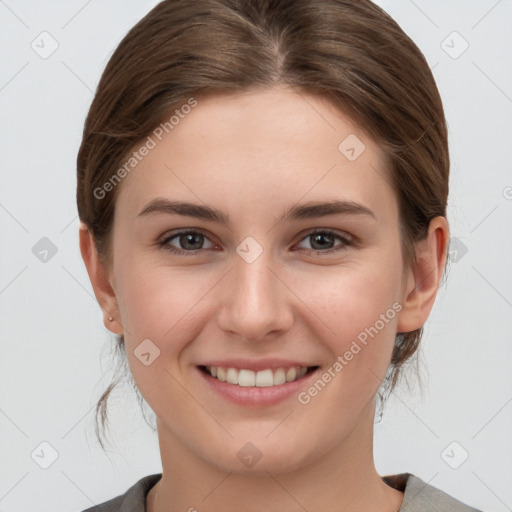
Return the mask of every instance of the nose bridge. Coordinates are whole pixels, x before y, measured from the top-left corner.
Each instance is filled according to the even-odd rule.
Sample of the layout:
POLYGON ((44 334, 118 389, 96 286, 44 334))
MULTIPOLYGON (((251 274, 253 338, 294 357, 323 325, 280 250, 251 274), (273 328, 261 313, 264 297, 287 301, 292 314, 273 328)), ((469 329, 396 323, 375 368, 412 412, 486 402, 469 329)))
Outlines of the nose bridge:
POLYGON ((225 294, 219 318, 221 328, 238 334, 247 339, 254 340, 262 339, 271 332, 288 329, 291 324, 292 316, 286 300, 286 288, 280 281, 272 270, 272 256, 270 250, 262 250, 257 256, 250 240, 247 246, 242 243, 237 249, 237 254, 233 256, 234 267, 230 275, 229 291, 225 294))

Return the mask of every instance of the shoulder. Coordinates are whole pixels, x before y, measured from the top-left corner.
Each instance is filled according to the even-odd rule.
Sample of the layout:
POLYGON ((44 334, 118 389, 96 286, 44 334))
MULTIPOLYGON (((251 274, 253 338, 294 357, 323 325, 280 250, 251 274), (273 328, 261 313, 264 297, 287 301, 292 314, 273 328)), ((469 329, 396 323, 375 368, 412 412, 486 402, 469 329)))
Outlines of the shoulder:
POLYGON ((437 488, 425 482, 421 478, 409 473, 404 473, 400 474, 383 477, 384 481, 389 485, 404 492, 403 502, 398 512, 483 512, 458 500, 437 488))
MULTIPOLYGON (((483 512, 467 505, 425 482, 415 475, 408 473, 384 476, 383 479, 388 485, 404 492, 403 502, 398 512, 483 512)), ((163 474, 159 473, 142 477, 124 493, 112 499, 87 509, 81 512, 145 512, 145 502, 148 492, 160 479, 163 474)))
POLYGON ((145 512, 145 505, 146 497, 150 489, 160 480, 162 473, 159 473, 146 476, 140 479, 123 494, 105 502, 96 505, 81 512, 145 512))

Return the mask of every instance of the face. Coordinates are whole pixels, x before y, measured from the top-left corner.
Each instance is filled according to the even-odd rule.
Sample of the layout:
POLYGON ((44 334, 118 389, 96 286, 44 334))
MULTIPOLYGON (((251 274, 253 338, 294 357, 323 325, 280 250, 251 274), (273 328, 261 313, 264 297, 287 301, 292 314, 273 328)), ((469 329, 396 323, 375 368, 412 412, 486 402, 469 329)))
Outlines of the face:
POLYGON ((357 429, 372 424, 375 395, 388 367, 407 286, 401 250, 397 199, 387 180, 384 155, 374 141, 324 99, 282 88, 197 98, 197 105, 168 132, 152 137, 156 144, 122 182, 116 204, 112 243, 113 257, 109 278, 116 296, 116 317, 124 334, 128 360, 138 388, 157 416, 160 433, 171 446, 178 446, 216 467, 235 472, 249 471, 248 456, 262 457, 251 471, 281 471, 302 466, 350 441, 357 429))

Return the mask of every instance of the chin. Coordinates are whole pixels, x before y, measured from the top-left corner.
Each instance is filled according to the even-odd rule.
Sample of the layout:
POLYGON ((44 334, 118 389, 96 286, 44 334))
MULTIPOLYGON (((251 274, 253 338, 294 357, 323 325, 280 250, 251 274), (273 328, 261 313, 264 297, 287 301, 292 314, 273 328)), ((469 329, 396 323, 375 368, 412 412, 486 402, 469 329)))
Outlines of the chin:
POLYGON ((250 436, 242 438, 230 439, 230 443, 222 448, 218 443, 213 454, 210 446, 206 452, 204 451, 198 455, 209 459, 210 463, 222 471, 242 475, 248 475, 268 477, 268 473, 274 474, 287 473, 307 465, 315 459, 315 454, 307 451, 303 441, 298 440, 294 442, 289 437, 286 443, 283 438, 278 436, 274 439, 268 439, 264 433, 255 438, 250 436))

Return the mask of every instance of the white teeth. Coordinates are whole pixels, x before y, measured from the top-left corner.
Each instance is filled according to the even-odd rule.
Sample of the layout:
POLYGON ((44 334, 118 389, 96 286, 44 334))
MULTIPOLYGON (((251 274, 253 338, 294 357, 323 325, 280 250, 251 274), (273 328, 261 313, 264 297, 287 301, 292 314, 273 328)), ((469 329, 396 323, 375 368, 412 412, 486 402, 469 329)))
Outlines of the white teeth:
POLYGON ((256 375, 254 371, 248 370, 243 369, 238 372, 236 371, 238 370, 233 369, 233 371, 239 374, 237 383, 241 386, 249 387, 250 386, 255 386, 256 375))
POLYGON ((238 370, 234 368, 227 368, 208 366, 206 368, 212 377, 216 377, 218 380, 245 387, 267 387, 279 385, 296 380, 304 376, 307 371, 308 367, 291 367, 285 370, 283 367, 275 369, 267 369, 256 372, 246 369, 238 370))
POLYGON ((286 373, 286 381, 289 382, 294 381, 297 375, 297 371, 295 367, 290 367, 286 373))
POLYGON ((256 373, 255 380, 255 385, 258 387, 266 387, 273 386, 273 374, 271 369, 267 369, 267 370, 260 371, 256 373))
POLYGON ((238 372, 233 368, 228 368, 226 374, 226 382, 227 382, 231 384, 237 384, 239 383, 239 379, 238 372))
POLYGON ((222 368, 218 367, 220 368, 216 368, 216 374, 217 372, 216 378, 220 380, 221 381, 226 381, 226 371, 222 368))
POLYGON ((279 368, 275 371, 274 376, 274 385, 278 385, 283 384, 286 382, 286 377, 285 372, 283 368, 279 368))

